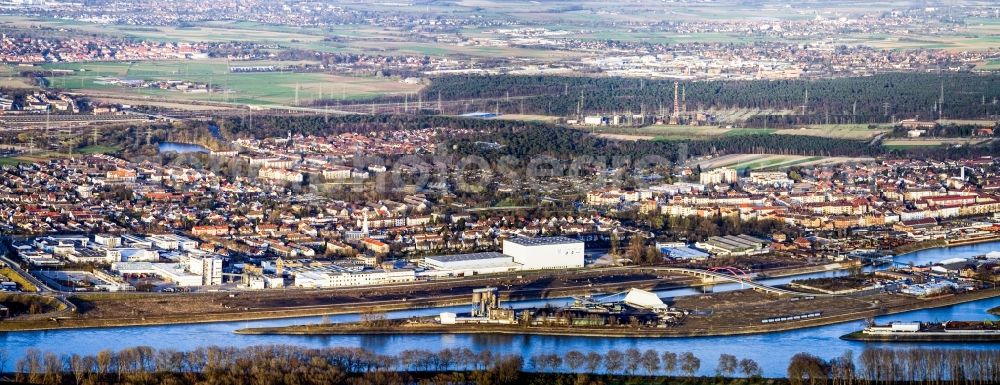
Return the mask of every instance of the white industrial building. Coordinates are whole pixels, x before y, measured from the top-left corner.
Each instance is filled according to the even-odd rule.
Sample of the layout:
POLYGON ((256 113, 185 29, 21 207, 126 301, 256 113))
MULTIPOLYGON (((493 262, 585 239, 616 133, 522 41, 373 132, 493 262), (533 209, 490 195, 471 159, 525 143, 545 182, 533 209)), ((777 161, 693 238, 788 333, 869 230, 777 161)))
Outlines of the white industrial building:
POLYGON ((139 248, 110 248, 106 250, 106 260, 113 262, 154 262, 158 261, 160 257, 158 252, 156 250, 152 250, 139 248))
POLYGON ((502 253, 494 252, 485 252, 425 257, 419 265, 429 270, 420 273, 421 276, 453 276, 498 273, 526 270, 577 268, 584 266, 584 241, 563 237, 546 237, 530 238, 518 237, 503 240, 502 253))
POLYGON ((477 253, 449 255, 426 257, 423 261, 423 267, 440 271, 452 275, 465 275, 484 274, 506 272, 519 270, 522 266, 514 261, 511 256, 496 252, 482 252, 477 253))
POLYGON ((381 285, 399 283, 414 282, 416 278, 414 270, 407 269, 391 270, 372 270, 354 271, 332 270, 316 270, 301 270, 294 273, 294 285, 298 287, 311 288, 324 288, 381 285))
POLYGON ((222 285, 222 271, 223 259, 216 257, 200 257, 190 256, 188 260, 189 271, 202 277, 202 285, 222 285))
POLYGON ((565 268, 578 268, 584 266, 584 242, 579 240, 565 237, 545 237, 531 238, 518 237, 503 240, 503 254, 511 256, 514 263, 522 264, 522 270, 531 270, 565 268))
POLYGON ((762 254, 768 253, 770 250, 768 246, 769 242, 765 240, 744 234, 737 235, 715 236, 711 237, 705 242, 695 243, 698 248, 717 255, 730 256, 736 256, 762 254))
POLYGON ((186 237, 173 234, 157 234, 155 235, 151 235, 145 238, 149 241, 157 248, 168 250, 182 250, 182 251, 198 249, 199 242, 186 237))
POLYGON ((218 285, 222 283, 222 259, 216 256, 189 256, 179 263, 124 262, 117 262, 112 264, 112 270, 122 275, 154 275, 171 282, 180 287, 191 287, 209 285, 218 285))

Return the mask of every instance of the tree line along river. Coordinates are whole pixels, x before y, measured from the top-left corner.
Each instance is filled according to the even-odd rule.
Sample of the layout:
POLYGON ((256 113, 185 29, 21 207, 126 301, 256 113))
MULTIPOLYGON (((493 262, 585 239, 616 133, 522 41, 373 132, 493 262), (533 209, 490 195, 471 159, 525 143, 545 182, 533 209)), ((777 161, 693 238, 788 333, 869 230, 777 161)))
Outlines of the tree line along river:
MULTIPOLYGON (((395 354, 408 349, 440 350, 446 348, 469 348, 475 351, 489 349, 495 353, 518 354, 527 357, 542 353, 563 354, 571 350, 605 352, 611 349, 625 350, 631 348, 693 353, 703 360, 702 374, 712 376, 719 354, 726 353, 757 360, 766 376, 783 376, 791 356, 799 352, 808 352, 826 359, 833 358, 850 349, 858 353, 867 346, 900 348, 915 347, 929 347, 977 349, 995 349, 997 345, 986 343, 869 343, 845 341, 838 337, 862 328, 859 321, 788 331, 753 335, 677 338, 621 338, 542 336, 479 335, 311 336, 267 335, 236 335, 233 330, 249 327, 269 327, 321 322, 321 316, 286 319, 189 324, 14 332, 0 333, 0 347, 7 349, 10 357, 4 369, 11 370, 14 362, 30 347, 61 354, 76 353, 94 353, 106 349, 116 350, 134 346, 145 345, 160 349, 192 350, 203 346, 244 346, 274 344, 284 344, 311 347, 362 347, 378 353, 395 354)), ((1000 297, 940 308, 926 309, 881 317, 879 321, 931 321, 996 319, 986 311, 1000 305, 1000 297)), ((981 244, 924 250, 896 257, 896 261, 918 265, 956 257, 969 257, 1000 249, 1000 241, 981 244)), ((740 289, 740 284, 733 283, 701 288, 687 288, 658 291, 663 298, 697 294, 703 291, 720 291, 740 289)), ((394 311, 387 314, 392 318, 435 315, 443 311, 468 311, 466 306, 394 311)), ((789 277, 766 279, 761 282, 773 285, 786 283, 794 279, 836 275, 844 272, 822 272, 789 277)), ((571 299, 556 299, 512 302, 505 304, 516 308, 538 306, 546 303, 567 304, 571 299)), ((358 314, 328 316, 331 322, 357 321, 358 314)))

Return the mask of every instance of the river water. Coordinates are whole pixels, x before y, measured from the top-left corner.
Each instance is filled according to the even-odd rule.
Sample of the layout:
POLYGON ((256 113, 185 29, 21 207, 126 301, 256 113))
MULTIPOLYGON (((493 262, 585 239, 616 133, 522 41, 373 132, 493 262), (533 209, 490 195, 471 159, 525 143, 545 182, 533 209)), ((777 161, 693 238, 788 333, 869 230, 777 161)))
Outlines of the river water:
MULTIPOLYGON (((517 353, 527 357, 540 353, 563 353, 571 350, 604 352, 610 349, 654 349, 662 351, 691 352, 702 359, 701 374, 712 375, 720 353, 730 353, 740 358, 749 357, 758 361, 767 376, 783 376, 790 356, 800 352, 807 352, 830 359, 850 349, 857 354, 866 346, 874 345, 899 348, 916 346, 959 347, 974 349, 997 349, 997 344, 969 343, 908 343, 878 344, 843 341, 838 337, 861 328, 860 321, 782 332, 742 336, 683 338, 611 338, 589 337, 452 335, 344 336, 265 336, 232 334, 235 329, 250 327, 277 326, 319 322, 320 317, 178 325, 126 327, 0 333, 0 345, 8 350, 11 357, 19 358, 27 348, 36 348, 57 353, 93 353, 105 349, 118 349, 140 345, 181 350, 191 350, 201 346, 245 346, 265 344, 287 344, 314 347, 363 347, 381 353, 392 354, 409 349, 439 350, 444 348, 467 347, 474 350, 489 349, 496 353, 517 353)), ((881 317, 880 321, 904 320, 925 321, 996 319, 985 311, 1000 304, 1000 297, 942 308, 928 309, 881 317)), ((931 249, 897 257, 898 262, 921 264, 957 257, 975 256, 1000 249, 1000 241, 945 249, 931 249)), ((657 292, 662 297, 696 294, 702 290, 717 291, 739 289, 739 284, 724 284, 704 289, 688 288, 657 292)), ((391 317, 435 315, 443 311, 468 311, 466 306, 390 312, 391 317)), ((509 304, 515 307, 537 306, 543 303, 565 304, 568 299, 554 299, 545 301, 525 301, 509 304)), ((333 315, 328 318, 334 322, 355 321, 358 315, 333 315)), ((788 283, 793 277, 764 280, 769 284, 788 283)), ((840 273, 825 272, 799 276, 794 278, 828 276, 840 273)))

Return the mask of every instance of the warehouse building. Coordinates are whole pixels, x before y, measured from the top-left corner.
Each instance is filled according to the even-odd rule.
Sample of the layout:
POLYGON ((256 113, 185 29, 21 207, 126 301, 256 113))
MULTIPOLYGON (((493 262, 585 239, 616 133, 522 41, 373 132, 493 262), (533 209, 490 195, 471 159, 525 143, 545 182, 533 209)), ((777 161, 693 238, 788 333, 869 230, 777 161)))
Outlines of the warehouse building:
POLYGON ((513 261, 513 257, 497 252, 481 252, 479 253, 461 254, 426 257, 423 261, 423 267, 440 271, 445 272, 450 275, 467 275, 497 273, 515 271, 521 268, 521 265, 513 261))
POLYGON ((667 258, 682 260, 703 260, 709 258, 710 254, 701 251, 687 246, 675 246, 659 247, 659 249, 667 258))
POLYGON ((550 237, 528 238, 519 237, 503 240, 503 252, 484 252, 425 257, 419 264, 428 271, 421 272, 420 276, 453 276, 498 273, 515 271, 569 268, 584 267, 584 241, 563 237, 550 237))
POLYGON ((412 282, 416 281, 414 270, 407 269, 385 270, 380 269, 356 271, 345 270, 334 267, 323 267, 325 268, 305 269, 294 272, 294 283, 295 287, 314 288, 326 288, 381 285, 412 282))
POLYGON ((503 254, 511 256, 513 261, 521 265, 523 270, 530 270, 564 268, 578 268, 584 266, 584 242, 579 240, 565 237, 545 237, 533 238, 515 237, 503 241, 503 254))
POLYGON ((112 270, 125 278, 132 276, 154 275, 171 282, 180 287, 193 287, 209 285, 220 285, 222 281, 222 269, 223 259, 217 256, 187 256, 178 263, 157 263, 140 261, 136 262, 116 262, 112 264, 112 270))
POLYGON ((714 254, 731 256, 760 254, 769 252, 769 242, 749 235, 742 234, 740 235, 731 235, 710 237, 707 242, 696 244, 700 248, 706 250, 714 254))

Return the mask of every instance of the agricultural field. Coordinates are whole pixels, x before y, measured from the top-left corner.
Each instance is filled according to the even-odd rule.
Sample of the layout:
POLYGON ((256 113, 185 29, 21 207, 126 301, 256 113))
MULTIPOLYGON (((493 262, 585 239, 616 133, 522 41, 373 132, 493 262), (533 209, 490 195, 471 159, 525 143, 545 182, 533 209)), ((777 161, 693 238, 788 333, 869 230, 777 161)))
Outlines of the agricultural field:
POLYGON ((776 131, 777 134, 786 135, 798 135, 823 137, 845 139, 855 139, 859 140, 872 138, 879 134, 886 133, 892 131, 891 127, 884 125, 877 128, 869 128, 867 124, 831 124, 829 125, 810 125, 797 129, 785 129, 776 131))
POLYGON ((975 68, 979 70, 989 71, 993 71, 1000 70, 1000 60, 996 59, 992 59, 990 60, 984 61, 977 64, 975 68))
POLYGON ((894 149, 901 149, 917 147, 948 145, 980 145, 993 139, 973 138, 916 138, 914 139, 893 139, 885 140, 881 143, 887 148, 894 149))
POLYGON ((494 58, 501 57, 523 57, 539 59, 554 59, 578 56, 579 53, 526 48, 461 45, 428 41, 415 41, 411 32, 370 26, 318 28, 283 26, 249 22, 212 21, 184 27, 165 26, 141 27, 122 25, 99 25, 68 20, 42 19, 8 16, 0 16, 0 28, 10 28, 21 29, 31 27, 69 28, 83 32, 109 34, 153 41, 207 42, 249 41, 289 48, 333 52, 397 55, 401 54, 434 56, 432 57, 467 56, 494 58), (333 42, 331 38, 343 38, 333 42))
MULTIPOLYGON (((387 95, 419 92, 422 86, 402 83, 396 79, 355 77, 321 73, 296 73, 284 72, 262 73, 229 73, 227 62, 218 60, 203 60, 199 61, 168 61, 123 63, 115 62, 87 63, 52 63, 41 65, 44 69, 73 71, 68 73, 50 78, 50 87, 71 90, 88 90, 101 97, 126 97, 132 99, 147 96, 174 99, 268 105, 293 105, 297 99, 300 104, 320 99, 364 99, 387 95), (100 79, 109 77, 134 80, 185 80, 221 87, 229 92, 195 93, 154 89, 130 88, 113 85, 99 84, 100 79)), ((240 65, 261 65, 274 64, 269 62, 241 62, 240 65)))
POLYGON ((107 154, 112 154, 120 151, 120 147, 105 145, 91 145, 75 149, 71 152, 39 150, 28 153, 22 153, 16 156, 0 157, 0 166, 44 162, 54 159, 72 157, 82 155, 107 154))
POLYGON ((520 114, 502 114, 495 119, 508 120, 531 121, 553 123, 557 122, 562 118, 557 116, 540 115, 520 114))
POLYGON ((697 160, 693 163, 699 166, 704 170, 725 167, 736 169, 762 170, 769 169, 779 169, 794 166, 806 166, 827 165, 872 160, 868 158, 831 157, 815 156, 784 155, 766 154, 730 154, 707 159, 697 160))
POLYGON ((957 125, 978 125, 986 127, 991 127, 999 123, 998 121, 994 120, 988 120, 982 119, 978 120, 972 119, 940 119, 935 121, 942 125, 948 125, 952 124, 957 125))
POLYGON ((891 131, 888 126, 869 130, 868 125, 811 125, 798 129, 742 128, 736 128, 717 126, 661 125, 656 125, 636 128, 622 127, 588 127, 584 129, 597 135, 613 139, 636 140, 692 140, 709 139, 727 136, 752 135, 798 135, 845 139, 863 140, 872 138, 876 135, 891 131))
POLYGON ((18 76, 19 72, 16 66, 6 64, 0 64, 0 88, 37 88, 26 79, 18 76))
POLYGON ((737 108, 710 108, 705 111, 715 117, 717 122, 724 123, 742 123, 755 116, 762 115, 777 116, 793 114, 795 112, 790 110, 776 109, 737 108))
POLYGON ((263 25, 255 23, 212 22, 190 27, 160 26, 154 27, 139 27, 124 25, 102 25, 71 20, 40 18, 32 18, 16 16, 1 16, 0 21, 0 28, 24 29, 34 27, 64 28, 89 33, 107 34, 158 41, 201 42, 221 42, 251 40, 261 43, 272 43, 303 48, 322 41, 325 37, 322 31, 311 29, 263 25))
POLYGON ((966 27, 955 33, 940 35, 909 35, 904 37, 877 35, 860 35, 844 38, 877 48, 898 49, 943 49, 951 51, 976 50, 986 50, 1000 46, 1000 24, 995 20, 987 20, 981 23, 975 23, 975 20, 970 20, 966 27))
POLYGON ((117 146, 99 145, 92 145, 77 149, 76 151, 81 154, 87 155, 100 154, 109 154, 117 152, 121 149, 117 146))
POLYGON ((614 139, 635 140, 693 140, 708 139, 725 136, 738 135, 771 134, 775 130, 767 129, 728 128, 713 126, 669 125, 654 125, 643 127, 587 127, 583 129, 596 135, 614 139))

